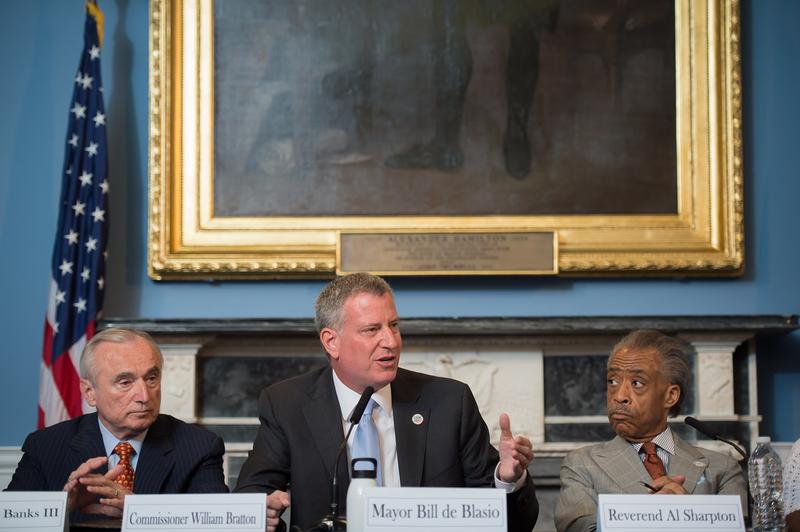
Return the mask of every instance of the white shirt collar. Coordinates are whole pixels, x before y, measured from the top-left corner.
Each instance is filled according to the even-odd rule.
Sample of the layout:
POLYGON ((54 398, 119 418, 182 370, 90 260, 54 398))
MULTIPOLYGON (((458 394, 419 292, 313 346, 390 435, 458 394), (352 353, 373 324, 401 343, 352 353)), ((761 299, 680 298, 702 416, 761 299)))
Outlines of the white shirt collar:
POLYGON ((104 447, 106 452, 106 456, 110 456, 117 444, 123 441, 128 441, 133 448, 137 457, 141 452, 142 444, 149 429, 134 437, 126 440, 120 440, 109 431, 105 426, 98 415, 98 423, 103 441, 104 447))
MULTIPOLYGON (((358 402, 360 398, 361 394, 356 392, 343 383, 338 376, 335 370, 332 368, 334 386, 340 407, 343 421, 349 422, 350 415, 358 402)), ((389 384, 376 391, 372 397, 382 410, 382 414, 391 417, 392 413, 391 384, 389 384)))

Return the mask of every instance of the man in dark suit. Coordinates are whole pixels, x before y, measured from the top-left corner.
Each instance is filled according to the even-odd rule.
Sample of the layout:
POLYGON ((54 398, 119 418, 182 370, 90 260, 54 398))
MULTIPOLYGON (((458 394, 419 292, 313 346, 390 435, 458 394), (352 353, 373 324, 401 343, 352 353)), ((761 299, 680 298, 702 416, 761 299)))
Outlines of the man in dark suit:
MULTIPOLYGON (((526 468, 534 456, 529 439, 511 434, 509 416, 501 415, 500 453, 489 443, 489 434, 469 387, 457 381, 398 369, 402 341, 391 287, 380 277, 361 273, 338 278, 324 289, 317 300, 316 319, 319 335, 330 365, 264 389, 259 400, 260 428, 251 452, 240 473, 236 492, 268 492, 268 531, 280 530, 280 514, 291 505, 291 523, 305 529, 329 512, 330 486, 338 450, 349 427, 349 415, 366 387, 374 387, 372 414, 360 421, 347 445, 351 456, 360 431, 370 425, 377 435, 380 484, 386 486, 469 487, 501 487, 508 493, 509 531, 531 531, 538 515, 538 502, 526 468)), ((350 477, 345 457, 338 468, 339 499, 343 504, 350 477)))
POLYGON ((163 356, 151 337, 145 333, 126 329, 107 329, 97 334, 86 344, 80 362, 82 397, 96 412, 63 422, 30 434, 23 445, 23 456, 7 489, 15 491, 67 491, 71 521, 84 520, 90 513, 120 518, 126 494, 227 492, 222 467, 224 444, 220 438, 207 430, 187 424, 170 416, 159 414, 163 356))

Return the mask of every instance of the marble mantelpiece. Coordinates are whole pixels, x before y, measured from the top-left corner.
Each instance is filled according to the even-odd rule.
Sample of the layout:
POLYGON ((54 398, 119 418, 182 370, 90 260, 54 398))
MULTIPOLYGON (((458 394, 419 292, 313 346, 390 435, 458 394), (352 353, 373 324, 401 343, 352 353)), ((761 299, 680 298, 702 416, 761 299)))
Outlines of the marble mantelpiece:
MULTIPOLYGON (((536 530, 552 528, 552 502, 558 490, 558 470, 562 457, 572 449, 612 436, 605 414, 605 361, 613 344, 624 334, 636 328, 654 328, 681 336, 694 346, 693 377, 686 413, 708 422, 723 436, 748 446, 758 434, 759 415, 756 384, 757 357, 755 337, 763 335, 787 334, 798 327, 797 316, 664 316, 660 317, 480 318, 403 318, 401 325, 404 342, 402 367, 455 378, 469 383, 494 438, 498 436, 497 418, 500 412, 509 412, 514 430, 532 438, 537 457, 532 468, 543 512, 536 530)), ((125 326, 149 331, 161 346, 165 359, 161 411, 207 426, 224 437, 227 450, 225 464, 228 480, 234 484, 242 462, 251 446, 258 425, 256 403, 261 387, 327 363, 310 319, 149 320, 106 319, 100 327, 125 326)), ((671 420, 672 427, 692 442, 727 452, 723 445, 706 440, 684 425, 682 416, 671 420)))

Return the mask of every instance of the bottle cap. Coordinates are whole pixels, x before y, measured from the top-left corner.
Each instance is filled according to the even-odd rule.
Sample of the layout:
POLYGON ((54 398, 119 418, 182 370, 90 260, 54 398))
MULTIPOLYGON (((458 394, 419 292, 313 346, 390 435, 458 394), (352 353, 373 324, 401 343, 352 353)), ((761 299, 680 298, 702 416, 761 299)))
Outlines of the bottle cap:
POLYGON ((757 438, 757 443, 769 443, 771 442, 771 438, 768 436, 760 436, 758 437, 757 438))
POLYGON ((377 479, 377 460, 373 458, 356 458, 351 461, 351 478, 356 479, 356 478, 377 479), (372 468, 370 469, 356 469, 358 463, 366 463, 371 464, 372 468))

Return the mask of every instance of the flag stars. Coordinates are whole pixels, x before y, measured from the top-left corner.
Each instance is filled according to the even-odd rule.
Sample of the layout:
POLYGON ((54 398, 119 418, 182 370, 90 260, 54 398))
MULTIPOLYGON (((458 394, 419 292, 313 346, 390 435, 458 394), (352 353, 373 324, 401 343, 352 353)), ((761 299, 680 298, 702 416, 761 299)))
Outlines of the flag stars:
POLYGON ((61 266, 60 264, 59 269, 61 272, 62 276, 73 273, 72 271, 73 263, 65 260, 63 260, 61 266))
POLYGON ((97 283, 99 291, 104 289, 104 279, 105 278, 101 277, 97 279, 97 283))
POLYGON ((88 154, 90 158, 97 155, 98 151, 98 144, 94 142, 90 142, 90 143, 85 149, 85 150, 88 154))
POLYGON ((104 126, 105 124, 106 115, 98 111, 94 117, 93 120, 96 128, 97 127, 104 126))
POLYGON ((66 292, 59 290, 58 289, 55 296, 56 304, 58 305, 66 302, 66 292))
POLYGON ((81 85, 84 90, 87 90, 91 88, 91 85, 94 79, 87 74, 85 74, 81 77, 80 73, 78 77, 79 79, 80 77, 80 81, 75 80, 81 85))
POLYGON ((78 200, 72 207, 72 208, 75 212, 75 216, 77 217, 77 216, 85 214, 85 210, 86 204, 81 202, 78 200))
POLYGON ((82 271, 80 275, 84 283, 88 281, 90 279, 91 275, 91 270, 87 267, 85 267, 82 271))
POLYGON ((92 181, 93 174, 89 173, 84 170, 84 171, 79 177, 80 182, 82 187, 85 186, 90 185, 92 181))
POLYGON ((90 48, 89 53, 91 61, 92 60, 99 58, 100 54, 100 49, 98 46, 94 45, 90 48))
POLYGON ((96 250, 96 245, 97 247, 98 240, 90 237, 84 244, 86 246, 87 252, 90 252, 96 250))
POLYGON ((70 112, 74 114, 76 119, 83 118, 85 118, 86 114, 86 106, 82 106, 78 103, 76 101, 70 112))
POLYGON ((72 305, 77 309, 78 314, 84 311, 86 311, 87 300, 83 299, 84 298, 79 298, 77 302, 72 305))
POLYGON ((55 336, 58 334, 59 330, 59 322, 55 321, 52 326, 53 332, 53 336, 55 336))
POLYGON ((107 194, 109 189, 109 185, 107 179, 104 179, 99 185, 100 188, 103 194, 107 194))
POLYGON ((74 148, 78 146, 78 144, 79 138, 77 134, 72 134, 68 143, 70 145, 74 148))
POLYGON ((68 234, 64 235, 64 238, 68 240, 69 245, 77 244, 79 234, 75 231, 71 229, 68 234))
POLYGON ((91 214, 94 222, 103 221, 105 221, 104 217, 105 215, 105 211, 100 209, 98 205, 91 214))

